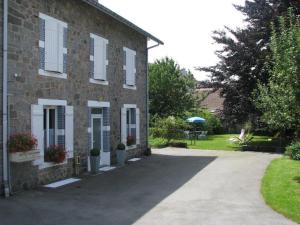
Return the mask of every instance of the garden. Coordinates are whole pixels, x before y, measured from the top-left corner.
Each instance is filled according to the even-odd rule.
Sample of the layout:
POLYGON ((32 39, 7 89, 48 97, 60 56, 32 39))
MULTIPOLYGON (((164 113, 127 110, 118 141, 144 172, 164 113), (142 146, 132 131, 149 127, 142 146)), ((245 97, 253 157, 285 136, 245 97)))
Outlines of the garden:
POLYGON ((292 5, 282 7, 282 12, 271 16, 265 14, 276 10, 264 9, 255 1, 247 3, 249 7, 237 9, 244 13, 252 26, 239 30, 227 30, 223 32, 216 31, 213 37, 215 41, 223 47, 217 52, 220 62, 214 66, 199 69, 210 74, 210 80, 202 83, 214 90, 221 90, 221 95, 224 99, 223 109, 221 113, 214 113, 202 107, 201 103, 205 97, 196 95, 196 82, 189 70, 183 74, 182 70, 174 60, 169 58, 161 59, 150 65, 149 71, 150 89, 149 93, 150 103, 150 144, 152 148, 175 147, 186 148, 190 151, 205 150, 250 151, 283 153, 281 158, 273 161, 268 168, 262 182, 261 191, 266 203, 275 210, 300 224, 300 80, 300 8, 292 5), (189 123, 189 119, 196 117, 204 119, 202 123, 189 123), (266 16, 256 16, 261 14, 266 16))

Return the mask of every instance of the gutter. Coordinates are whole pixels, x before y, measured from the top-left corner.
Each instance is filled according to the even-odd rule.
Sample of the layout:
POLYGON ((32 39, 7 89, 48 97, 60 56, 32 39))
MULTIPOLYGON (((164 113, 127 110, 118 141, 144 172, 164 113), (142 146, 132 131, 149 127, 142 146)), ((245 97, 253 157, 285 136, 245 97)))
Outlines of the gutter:
POLYGON ((148 149, 149 145, 149 125, 150 119, 149 104, 150 106, 149 97, 149 71, 148 54, 150 49, 157 47, 161 44, 163 44, 163 42, 156 42, 158 43, 152 46, 148 47, 147 46, 146 61, 146 94, 146 119, 147 123, 146 132, 146 146, 148 149))
POLYGON ((8 0, 4 0, 3 3, 3 88, 2 86, 3 92, 3 100, 2 105, 3 109, 3 113, 2 117, 3 121, 3 136, 2 140, 3 144, 3 179, 4 193, 5 197, 9 197, 10 194, 9 179, 8 151, 7 146, 8 124, 8 104, 7 99, 8 87, 7 83, 8 77, 8 69, 7 71, 8 63, 7 57, 8 45, 8 0))

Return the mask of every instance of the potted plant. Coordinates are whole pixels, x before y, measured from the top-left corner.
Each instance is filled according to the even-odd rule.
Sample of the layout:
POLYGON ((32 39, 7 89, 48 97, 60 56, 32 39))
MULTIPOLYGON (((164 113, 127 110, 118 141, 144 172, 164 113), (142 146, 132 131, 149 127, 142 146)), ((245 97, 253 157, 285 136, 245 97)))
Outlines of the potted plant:
POLYGON ((21 133, 10 136, 10 137, 8 141, 8 147, 10 154, 10 161, 17 163, 19 163, 37 160, 40 156, 39 150, 35 149, 37 148, 37 140, 32 134, 26 133, 21 133))
POLYGON ((90 160, 91 168, 91 172, 94 174, 98 173, 100 165, 100 149, 96 148, 94 148, 90 150, 90 160))
POLYGON ((127 138, 127 144, 126 142, 127 146, 131 146, 135 144, 135 138, 134 137, 129 135, 127 138))
POLYGON ((116 152, 117 156, 117 160, 119 165, 124 166, 125 164, 125 163, 127 156, 126 151, 126 147, 123 143, 119 143, 121 144, 118 144, 116 152))
POLYGON ((45 153, 45 162, 50 162, 58 164, 64 162, 66 158, 66 151, 64 147, 65 146, 58 145, 55 145, 48 147, 45 153))
POLYGON ((151 156, 152 154, 151 147, 149 147, 145 150, 144 155, 147 156, 151 156))

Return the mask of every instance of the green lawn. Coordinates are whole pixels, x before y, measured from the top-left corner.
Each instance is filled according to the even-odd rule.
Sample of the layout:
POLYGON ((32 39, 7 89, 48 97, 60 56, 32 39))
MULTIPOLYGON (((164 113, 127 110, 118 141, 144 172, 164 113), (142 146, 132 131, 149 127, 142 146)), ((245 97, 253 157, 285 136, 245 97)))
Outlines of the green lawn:
MULTIPOLYGON (((187 140, 178 140, 175 142, 185 142, 188 144, 188 148, 193 149, 215 150, 230 150, 228 151, 240 150, 239 146, 230 141, 229 139, 236 136, 240 136, 237 134, 225 134, 223 135, 209 135, 207 139, 205 140, 197 140, 196 143, 191 143, 191 141, 187 140)), ((254 136, 253 143, 253 145, 267 146, 273 144, 274 146, 274 142, 271 142, 267 140, 271 137, 261 136, 254 136)), ((164 140, 159 138, 150 138, 150 145, 157 148, 166 146, 166 144, 164 140)))
POLYGON ((300 223, 300 161, 294 161, 287 158, 281 158, 273 161, 268 168, 262 182, 261 192, 267 204, 271 206, 275 210, 289 218, 299 223, 300 223))

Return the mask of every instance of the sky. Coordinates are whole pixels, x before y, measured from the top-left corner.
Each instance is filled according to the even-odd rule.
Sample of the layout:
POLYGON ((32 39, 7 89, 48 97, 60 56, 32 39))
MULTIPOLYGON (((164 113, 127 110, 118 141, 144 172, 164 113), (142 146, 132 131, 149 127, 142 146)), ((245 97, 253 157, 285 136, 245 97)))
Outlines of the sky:
POLYGON ((216 45, 211 37, 213 30, 221 30, 225 26, 234 28, 243 26, 243 15, 234 8, 231 4, 236 4, 243 5, 245 0, 174 0, 170 1, 158 0, 145 1, 147 0, 99 0, 100 3, 122 16, 166 43, 149 51, 149 62, 153 62, 166 56, 171 57, 179 64, 181 68, 185 68, 191 71, 197 80, 204 80, 208 79, 207 74, 199 71, 194 68, 198 67, 209 66, 217 64, 218 60, 214 53, 220 46, 216 45))

